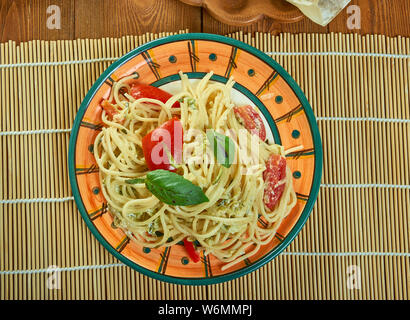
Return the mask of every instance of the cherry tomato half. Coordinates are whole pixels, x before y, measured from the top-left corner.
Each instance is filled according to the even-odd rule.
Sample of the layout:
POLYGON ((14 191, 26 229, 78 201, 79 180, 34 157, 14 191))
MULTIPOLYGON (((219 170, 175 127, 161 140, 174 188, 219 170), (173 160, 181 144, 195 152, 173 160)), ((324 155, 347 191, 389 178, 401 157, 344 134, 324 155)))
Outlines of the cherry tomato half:
POLYGON ((162 169, 172 171, 176 171, 176 168, 174 167, 172 162, 177 163, 181 163, 182 159, 183 141, 183 130, 182 125, 178 118, 173 118, 166 122, 143 137, 142 142, 143 151, 146 162, 149 169, 152 170, 162 169), (173 155, 171 160, 169 154, 173 155))
MULTIPOLYGON (((160 102, 166 103, 172 96, 172 95, 165 91, 159 88, 152 86, 144 84, 138 83, 134 83, 133 85, 132 83, 130 90, 130 94, 133 98, 137 99, 144 98, 156 99, 162 101, 160 102)), ((180 103, 177 101, 171 106, 176 108, 180 107, 180 103)))
POLYGON ((265 180, 264 200, 264 204, 269 210, 273 210, 273 209, 282 195, 285 187, 286 169, 286 159, 279 155, 272 154, 266 163, 266 169, 263 174, 264 182, 265 180))
POLYGON ((196 263, 200 260, 200 257, 197 251, 196 251, 193 243, 189 241, 186 238, 182 241, 184 242, 184 246, 189 256, 195 264, 196 263))
POLYGON ((101 103, 101 106, 106 113, 109 120, 113 120, 114 114, 115 116, 118 112, 112 104, 107 100, 103 100, 101 103))
POLYGON ((257 111, 251 106, 247 105, 248 106, 234 107, 234 112, 239 122, 243 124, 246 129, 252 134, 259 136, 261 140, 265 141, 266 137, 266 131, 262 119, 257 111))

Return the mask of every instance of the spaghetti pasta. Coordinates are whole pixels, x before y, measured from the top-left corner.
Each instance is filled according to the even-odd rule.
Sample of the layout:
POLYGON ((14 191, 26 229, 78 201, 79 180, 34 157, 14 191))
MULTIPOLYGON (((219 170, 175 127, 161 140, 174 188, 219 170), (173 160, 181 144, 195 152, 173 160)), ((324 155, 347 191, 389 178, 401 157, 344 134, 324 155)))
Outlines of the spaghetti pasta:
POLYGON ((146 98, 134 99, 130 94, 129 76, 114 83, 110 99, 115 112, 111 118, 105 110, 101 116, 105 126, 96 138, 94 146, 94 155, 99 168, 102 190, 117 225, 125 230, 126 234, 134 241, 146 247, 172 246, 185 239, 193 241, 207 254, 211 254, 226 263, 221 269, 225 269, 255 254, 261 246, 271 241, 283 219, 295 205, 296 201, 290 170, 286 167, 285 177, 276 185, 283 185, 283 191, 278 202, 270 211, 264 201, 267 186, 263 176, 267 168, 266 163, 272 154, 284 157, 285 152, 282 146, 274 144, 268 144, 246 130, 235 115, 231 98, 231 91, 235 81, 231 79, 225 84, 210 81, 212 72, 207 75, 194 87, 185 75, 180 73, 182 86, 181 92, 173 96, 165 103, 156 99, 146 98), (173 164, 175 172, 202 189, 209 201, 187 206, 170 205, 163 202, 150 192, 142 181, 149 171, 144 155, 142 143, 142 137, 174 117, 179 118, 184 132, 183 147, 183 161, 173 164), (233 163, 228 167, 218 162, 210 147, 206 134, 207 129, 213 129, 230 137, 236 149, 233 163), (137 179, 137 183, 132 184, 126 183, 131 179, 137 179), (175 107, 175 102, 179 102, 179 107, 175 107))

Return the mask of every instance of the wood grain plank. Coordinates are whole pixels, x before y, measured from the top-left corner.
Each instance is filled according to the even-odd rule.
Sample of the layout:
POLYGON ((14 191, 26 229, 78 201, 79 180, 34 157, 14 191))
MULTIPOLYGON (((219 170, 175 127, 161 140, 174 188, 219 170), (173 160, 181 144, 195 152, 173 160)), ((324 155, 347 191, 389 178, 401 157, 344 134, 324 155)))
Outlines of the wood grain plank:
POLYGON ((358 30, 350 30, 347 26, 347 20, 348 16, 346 8, 332 21, 326 27, 322 27, 305 18, 296 23, 286 24, 282 24, 270 19, 265 19, 255 24, 244 27, 229 26, 220 22, 215 19, 203 9, 203 32, 225 34, 240 31, 252 33, 256 31, 263 32, 269 32, 273 34, 277 34, 282 32, 299 33, 321 33, 336 32, 349 33, 370 34, 384 34, 388 36, 410 36, 410 25, 408 15, 410 11, 410 1, 406 0, 385 1, 375 0, 352 0, 348 5, 358 5, 361 10, 361 28, 358 30))
POLYGON ((0 3, 0 42, 5 42, 9 40, 20 42, 37 39, 41 40, 74 39, 74 0, 32 0, 28 1, 24 0, 2 0, 0 3), (51 15, 47 14, 47 8, 51 5, 56 5, 60 7, 61 13, 61 29, 47 29, 47 18, 51 15))
POLYGON ((264 32, 268 32, 274 35, 276 35, 282 32, 290 32, 294 33, 303 32, 307 32, 324 33, 328 32, 328 27, 322 27, 314 23, 310 19, 305 18, 295 23, 280 23, 269 18, 265 18, 252 25, 242 27, 232 26, 222 23, 214 18, 203 8, 203 19, 202 17, 203 25, 203 32, 210 33, 214 33, 223 35, 239 31, 243 31, 245 33, 264 32))
POLYGON ((282 32, 299 33, 321 33, 334 32, 368 34, 384 34, 390 36, 410 36, 410 26, 407 15, 410 10, 410 1, 406 0, 385 1, 373 0, 352 0, 350 4, 357 5, 361 8, 361 30, 350 30, 347 26, 348 15, 345 8, 327 27, 322 27, 305 18, 297 23, 287 24, 282 24, 270 19, 266 19, 246 27, 229 26, 214 19, 203 9, 187 5, 177 0, 124 0, 120 1, 106 0, 2 0, 0 4, 0 42, 11 40, 18 42, 36 39, 47 40, 86 38, 115 37, 152 32, 177 31, 181 29, 188 29, 192 32, 204 32, 224 34, 240 31, 253 33, 257 31, 277 34, 282 32), (47 28, 47 8, 53 4, 61 7, 61 30, 51 30, 47 28))
POLYGON ((75 38, 84 38, 117 37, 127 35, 136 35, 143 34, 147 32, 157 33, 162 32, 173 32, 188 28, 192 32, 201 32, 201 9, 184 4, 177 0, 124 0, 120 1, 104 0, 76 0, 75 11, 76 22, 75 25, 75 38))
POLYGON ((406 0, 383 1, 373 0, 352 0, 348 5, 356 5, 360 7, 361 15, 361 30, 350 30, 347 26, 348 13, 346 9, 341 12, 329 25, 329 32, 335 32, 352 33, 357 32, 360 34, 383 34, 389 36, 400 36, 398 35, 409 37, 410 35, 410 24, 409 20, 410 8, 410 1, 406 0))

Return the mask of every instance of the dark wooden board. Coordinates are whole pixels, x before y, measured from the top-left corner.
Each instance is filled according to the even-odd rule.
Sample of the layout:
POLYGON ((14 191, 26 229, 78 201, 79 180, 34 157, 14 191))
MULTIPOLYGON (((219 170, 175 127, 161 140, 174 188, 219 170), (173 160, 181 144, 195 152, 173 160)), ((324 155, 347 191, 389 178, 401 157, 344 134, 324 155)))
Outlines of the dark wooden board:
POLYGON ((318 32, 322 33, 333 32, 369 34, 384 34, 390 36, 410 36, 410 1, 406 0, 383 1, 379 0, 352 0, 351 4, 359 4, 361 11, 361 30, 349 30, 346 23, 348 16, 345 8, 327 27, 322 27, 305 18, 298 22, 289 24, 282 24, 270 19, 265 19, 253 25, 244 27, 230 26, 220 22, 211 17, 204 9, 187 5, 177 0, 26 0, 0 0, 0 42, 12 40, 19 42, 36 39, 47 40, 86 38, 117 37, 133 34, 137 35, 147 32, 157 33, 167 31, 177 31, 181 29, 188 29, 192 32, 205 32, 223 34, 239 31, 250 32, 270 32, 276 34, 281 32, 302 33, 318 32), (61 30, 49 30, 46 24, 48 15, 46 11, 50 5, 58 5, 61 9, 61 30))
POLYGON ((352 0, 348 5, 358 5, 361 13, 361 27, 359 30, 353 29, 349 29, 347 25, 348 14, 346 8, 325 27, 320 26, 314 23, 307 18, 295 23, 287 24, 278 23, 270 19, 265 19, 253 25, 245 27, 241 27, 229 26, 218 21, 211 17, 204 9, 203 20, 203 32, 223 34, 239 31, 250 32, 252 33, 256 31, 263 32, 268 32, 276 34, 283 32, 298 33, 321 33, 334 32, 368 34, 383 34, 389 36, 410 36, 410 1, 406 0, 394 0, 390 1, 372 0, 352 0))

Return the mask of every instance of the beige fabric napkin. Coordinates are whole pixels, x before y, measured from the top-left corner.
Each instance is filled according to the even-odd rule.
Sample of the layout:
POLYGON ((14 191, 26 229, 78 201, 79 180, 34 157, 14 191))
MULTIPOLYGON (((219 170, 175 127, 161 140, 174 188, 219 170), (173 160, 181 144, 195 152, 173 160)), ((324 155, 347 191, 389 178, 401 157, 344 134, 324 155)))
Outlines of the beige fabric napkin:
POLYGON ((351 1, 349 0, 286 0, 296 6, 309 18, 316 23, 322 26, 326 26, 346 5, 351 1))

